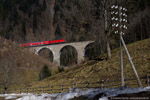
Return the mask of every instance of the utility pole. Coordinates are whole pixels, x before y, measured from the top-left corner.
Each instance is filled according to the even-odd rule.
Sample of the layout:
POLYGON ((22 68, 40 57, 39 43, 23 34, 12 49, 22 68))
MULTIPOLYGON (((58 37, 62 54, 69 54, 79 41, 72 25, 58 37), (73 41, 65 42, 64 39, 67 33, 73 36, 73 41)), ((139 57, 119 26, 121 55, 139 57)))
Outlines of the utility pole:
POLYGON ((123 58, 122 47, 121 38, 123 33, 122 32, 122 25, 121 27, 122 23, 122 20, 121 22, 122 16, 121 14, 122 10, 121 12, 122 8, 120 6, 119 8, 119 12, 118 10, 119 14, 119 16, 120 22, 119 20, 120 28, 119 26, 120 30, 120 33, 119 31, 120 35, 120 59, 121 73, 121 82, 122 86, 125 86, 125 82, 123 72, 124 72, 123 69, 123 58))
POLYGON ((122 48, 122 44, 128 57, 128 59, 129 61, 135 76, 139 87, 142 87, 142 84, 141 83, 138 75, 135 68, 129 53, 124 41, 122 35, 124 35, 123 30, 128 28, 127 27, 126 25, 127 23, 127 9, 122 7, 123 6, 113 5, 111 6, 112 12, 111 11, 112 19, 111 17, 112 23, 112 27, 116 28, 115 29, 115 33, 117 34, 118 32, 120 36, 120 59, 121 75, 121 86, 125 86, 125 84, 123 72, 123 59, 122 48))

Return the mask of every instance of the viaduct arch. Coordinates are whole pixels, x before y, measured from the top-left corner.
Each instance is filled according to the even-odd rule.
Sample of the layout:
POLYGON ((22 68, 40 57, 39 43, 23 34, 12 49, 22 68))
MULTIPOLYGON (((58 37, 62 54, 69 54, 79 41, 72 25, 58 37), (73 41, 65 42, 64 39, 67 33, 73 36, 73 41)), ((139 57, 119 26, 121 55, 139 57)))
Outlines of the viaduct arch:
POLYGON ((47 61, 53 62, 53 57, 54 59, 53 54, 53 52, 48 48, 44 48, 40 49, 37 53, 39 55, 47 59, 49 60, 47 61))
POLYGON ((80 42, 66 43, 59 44, 47 45, 43 46, 31 47, 29 49, 34 52, 34 53, 38 55, 41 50, 45 48, 50 49, 48 50, 52 51, 53 57, 53 63, 57 65, 58 66, 60 66, 60 54, 62 49, 66 46, 71 46, 75 48, 78 54, 77 57, 77 62, 78 64, 82 62, 83 61, 84 61, 85 50, 86 46, 90 44, 96 42, 94 41, 83 41, 85 42, 80 42))
POLYGON ((75 47, 68 45, 64 46, 60 51, 60 65, 66 66, 70 64, 77 64, 78 60, 77 62, 78 53, 76 49, 75 48, 75 47), (67 53, 67 57, 66 55, 67 53), (67 60, 67 64, 66 62, 67 60), (64 61, 64 59, 65 59, 65 60, 64 61))

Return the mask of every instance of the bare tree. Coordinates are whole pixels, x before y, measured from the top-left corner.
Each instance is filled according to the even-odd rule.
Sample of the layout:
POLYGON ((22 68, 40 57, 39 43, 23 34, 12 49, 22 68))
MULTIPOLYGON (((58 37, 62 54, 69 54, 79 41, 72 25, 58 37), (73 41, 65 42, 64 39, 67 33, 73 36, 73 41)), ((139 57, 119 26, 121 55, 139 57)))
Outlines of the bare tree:
MULTIPOLYGON (((110 13, 110 9, 111 5, 116 3, 118 2, 116 1, 118 0, 101 0, 100 4, 102 5, 100 5, 103 13, 104 23, 104 31, 106 42, 107 57, 108 60, 111 59, 111 55, 110 40, 110 34, 113 30, 111 27, 111 22, 110 18, 111 20, 110 16, 111 17, 110 13)), ((117 3, 119 3, 121 3, 123 5, 128 1, 126 0, 119 0, 121 1, 117 3)))
POLYGON ((14 80, 13 75, 13 74, 16 68, 15 58, 10 54, 12 53, 4 53, 0 56, 4 58, 1 58, 0 63, 0 69, 1 77, 0 75, 1 79, 1 83, 0 83, 3 87, 5 91, 7 91, 11 83, 12 85, 13 81, 13 78, 14 80))
POLYGON ((110 16, 109 17, 109 12, 110 6, 115 2, 112 0, 101 0, 101 3, 100 3, 102 7, 101 8, 103 13, 104 23, 104 31, 106 42, 107 57, 107 59, 111 59, 111 55, 110 42, 110 37, 111 27, 109 26, 111 26, 109 22, 110 16))

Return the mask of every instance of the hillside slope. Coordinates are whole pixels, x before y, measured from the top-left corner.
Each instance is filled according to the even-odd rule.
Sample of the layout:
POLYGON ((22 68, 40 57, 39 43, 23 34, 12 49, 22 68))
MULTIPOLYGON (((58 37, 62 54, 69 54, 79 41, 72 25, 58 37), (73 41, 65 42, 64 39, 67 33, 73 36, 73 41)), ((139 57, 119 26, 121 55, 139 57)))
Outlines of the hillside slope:
POLYGON ((38 80, 39 80, 39 73, 41 69, 44 65, 47 65, 49 68, 53 66, 53 65, 39 56, 38 56, 31 52, 26 48, 21 47, 12 42, 2 38, 0 38, 0 72, 0 88, 8 88, 12 87, 14 88, 29 85, 29 84, 38 80))
MULTIPOLYGON (((92 61, 86 62, 82 64, 81 65, 65 71, 54 76, 48 78, 42 81, 36 83, 31 87, 47 86, 51 84, 51 85, 55 85, 63 83, 64 84, 70 84, 73 82, 82 82, 87 80, 90 81, 106 80, 118 80, 119 82, 120 74, 120 55, 119 48, 112 50, 112 59, 108 61, 105 60, 105 59, 101 61, 92 61)), ((127 45, 135 66, 140 77, 146 76, 146 74, 150 73, 150 39, 146 39, 146 40, 136 42, 132 44, 127 45)), ((124 74, 126 79, 133 78, 135 78, 133 74, 133 72, 127 59, 127 57, 124 52, 124 74)))
MULTIPOLYGON (((32 42, 49 40, 53 40, 56 39, 63 38, 68 41, 78 41, 93 40, 98 39, 95 37, 100 37, 105 35, 104 33, 104 29, 103 6, 101 2, 101 0, 92 0, 94 1, 88 0, 53 0, 0 0, 0 36, 2 36, 7 39, 11 39, 12 41, 16 41, 17 43, 32 42)), ((130 0, 125 3, 125 5, 122 1, 124 0, 118 0, 118 3, 124 4, 128 9, 128 13, 129 17, 128 19, 130 27, 127 33, 133 32, 131 33, 133 34, 126 34, 126 36, 129 42, 144 39, 149 37, 148 32, 149 32, 150 20, 149 21, 150 13, 149 15, 150 1, 148 0, 130 0)), ((116 0, 111 0, 109 4, 107 6, 115 1, 116 0)), ((102 38, 101 42, 105 41, 102 38)), ((108 16, 108 20, 110 20, 109 18, 108 16)))

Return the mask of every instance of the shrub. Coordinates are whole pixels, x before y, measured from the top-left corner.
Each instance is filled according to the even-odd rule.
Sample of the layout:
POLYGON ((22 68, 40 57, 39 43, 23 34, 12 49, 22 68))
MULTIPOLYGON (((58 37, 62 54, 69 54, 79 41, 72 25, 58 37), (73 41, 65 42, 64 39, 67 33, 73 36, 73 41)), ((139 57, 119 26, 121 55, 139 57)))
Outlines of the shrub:
POLYGON ((64 67, 58 67, 58 73, 63 72, 64 71, 64 67))
POLYGON ((51 76, 51 71, 46 64, 42 69, 39 74, 39 80, 42 80, 46 78, 51 76))

